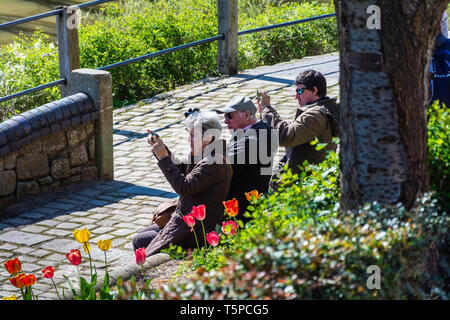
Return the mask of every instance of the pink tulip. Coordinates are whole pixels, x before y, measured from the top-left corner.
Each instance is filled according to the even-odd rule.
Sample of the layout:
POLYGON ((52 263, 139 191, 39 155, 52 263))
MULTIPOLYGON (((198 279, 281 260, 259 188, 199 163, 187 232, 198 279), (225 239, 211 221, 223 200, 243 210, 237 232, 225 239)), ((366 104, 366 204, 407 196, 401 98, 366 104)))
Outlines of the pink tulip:
POLYGON ((144 247, 137 249, 135 255, 136 259, 136 263, 139 265, 143 265, 145 263, 146 257, 145 247, 144 247))
POLYGON ((207 234, 206 235, 207 242, 212 246, 217 246, 219 243, 220 233, 218 236, 217 233, 214 231, 211 232, 207 234))
POLYGON ((204 220, 206 216, 206 206, 204 205, 200 205, 196 207, 195 206, 193 207, 192 214, 194 217, 196 219, 200 221, 204 220))
POLYGON ((193 226, 194 228, 195 223, 195 219, 192 213, 188 214, 184 216, 183 215, 183 219, 188 226, 192 228, 193 226))

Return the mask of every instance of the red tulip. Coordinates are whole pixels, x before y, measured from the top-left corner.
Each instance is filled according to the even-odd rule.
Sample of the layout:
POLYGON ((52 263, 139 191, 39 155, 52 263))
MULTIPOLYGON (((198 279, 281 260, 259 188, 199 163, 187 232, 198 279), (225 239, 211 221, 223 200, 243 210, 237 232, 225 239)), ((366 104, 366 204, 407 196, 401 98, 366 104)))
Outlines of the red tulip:
POLYGON ((218 236, 217 234, 214 230, 206 235, 207 242, 212 246, 217 246, 219 243, 220 233, 218 236))
POLYGON ((224 204, 225 210, 230 217, 234 217, 238 215, 238 202, 235 197, 234 199, 225 202, 224 200, 223 203, 224 204))
POLYGON ((200 221, 204 220, 206 216, 206 207, 205 205, 201 205, 196 207, 194 205, 193 209, 192 214, 194 217, 196 219, 200 221))
POLYGON ((16 287, 19 288, 28 287, 33 285, 36 283, 36 279, 35 275, 31 274, 26 275, 22 273, 13 278, 9 279, 12 284, 16 287))
POLYGON ((183 219, 188 226, 192 228, 195 224, 195 219, 192 213, 188 214, 184 216, 183 215, 183 219))
POLYGON ((144 247, 137 249, 135 254, 136 262, 139 265, 143 265, 145 263, 146 257, 146 252, 145 247, 144 247))
POLYGON ((23 279, 23 281, 26 287, 34 285, 36 282, 36 278, 34 274, 28 274, 30 275, 25 275, 23 279))
POLYGON ((43 276, 45 278, 49 279, 53 278, 54 274, 54 268, 52 266, 48 266, 42 270, 43 276))
POLYGON ((223 222, 222 225, 222 232, 227 235, 231 236, 235 234, 237 229, 237 225, 234 221, 230 220, 226 222, 223 222))
POLYGON ((14 277, 9 279, 10 281, 15 287, 20 288, 26 287, 25 286, 24 280, 25 274, 22 273, 14 277))
POLYGON ((17 257, 15 259, 9 260, 5 263, 4 264, 5 267, 10 274, 15 274, 20 272, 21 270, 21 264, 17 257))
POLYGON ((81 262, 81 254, 79 250, 78 249, 74 249, 67 253, 66 254, 67 259, 72 263, 70 264, 72 264, 76 266, 80 264, 81 262))

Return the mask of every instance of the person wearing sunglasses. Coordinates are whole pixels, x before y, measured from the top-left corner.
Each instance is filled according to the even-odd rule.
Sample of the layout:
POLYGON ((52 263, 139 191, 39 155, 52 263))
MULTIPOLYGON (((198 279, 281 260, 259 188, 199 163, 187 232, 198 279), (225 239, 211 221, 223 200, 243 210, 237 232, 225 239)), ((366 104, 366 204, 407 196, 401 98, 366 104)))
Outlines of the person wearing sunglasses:
POLYGON ((269 125, 265 121, 260 121, 256 118, 257 108, 250 98, 243 96, 236 96, 229 101, 224 107, 214 110, 220 114, 224 114, 224 121, 232 135, 227 145, 227 160, 232 166, 233 170, 233 174, 227 198, 229 200, 236 198, 239 208, 237 217, 245 223, 250 219, 244 215, 249 202, 244 194, 256 189, 260 193, 266 193, 269 187, 269 183, 272 173, 273 158, 278 147, 278 140, 276 136, 272 138, 272 131, 269 125))
POLYGON ((259 90, 261 98, 258 102, 258 109, 261 115, 261 118, 274 128, 278 130, 279 138, 279 145, 286 147, 286 153, 279 165, 278 172, 273 176, 270 184, 273 189, 277 189, 279 174, 286 163, 293 173, 300 174, 301 170, 299 166, 306 160, 310 163, 315 164, 322 162, 325 158, 327 151, 336 149, 336 145, 332 142, 332 138, 338 136, 338 106, 335 98, 326 97, 327 91, 326 79, 320 72, 313 70, 306 70, 298 75, 295 80, 294 98, 298 101, 298 106, 293 121, 287 121, 282 119, 271 104, 270 97, 264 90, 259 90), (321 150, 316 150, 315 146, 309 143, 318 137, 319 143, 327 143, 327 146, 321 150))

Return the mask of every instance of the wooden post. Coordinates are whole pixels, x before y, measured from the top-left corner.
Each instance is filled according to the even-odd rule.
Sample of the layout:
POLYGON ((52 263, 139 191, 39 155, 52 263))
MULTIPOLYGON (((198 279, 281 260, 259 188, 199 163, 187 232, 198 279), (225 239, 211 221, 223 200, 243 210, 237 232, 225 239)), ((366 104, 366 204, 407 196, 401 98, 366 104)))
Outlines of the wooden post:
POLYGON ((218 41, 218 70, 223 74, 232 75, 238 73, 238 66, 237 59, 238 53, 237 42, 238 34, 237 36, 238 28, 238 11, 237 0, 218 0, 218 34, 225 34, 225 39, 218 41))
POLYGON ((78 35, 79 19, 79 8, 76 6, 64 7, 66 6, 60 6, 55 9, 63 9, 61 13, 57 17, 57 32, 58 44, 59 68, 60 78, 65 78, 67 83, 60 85, 61 97, 68 96, 71 90, 71 71, 80 68, 79 43, 78 35))

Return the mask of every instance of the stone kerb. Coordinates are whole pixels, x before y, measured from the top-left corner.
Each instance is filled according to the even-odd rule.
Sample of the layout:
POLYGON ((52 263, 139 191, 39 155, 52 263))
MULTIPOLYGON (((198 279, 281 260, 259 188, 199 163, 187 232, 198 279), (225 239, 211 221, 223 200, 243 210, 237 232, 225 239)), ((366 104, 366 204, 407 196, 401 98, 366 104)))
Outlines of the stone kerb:
POLYGON ((85 71, 80 72, 74 72, 75 82, 72 88, 77 91, 69 96, 18 115, 0 124, 0 218, 4 213, 7 206, 18 201, 24 197, 50 191, 73 183, 93 181, 99 179, 113 179, 112 140, 112 101, 111 78, 109 72, 85 71))

